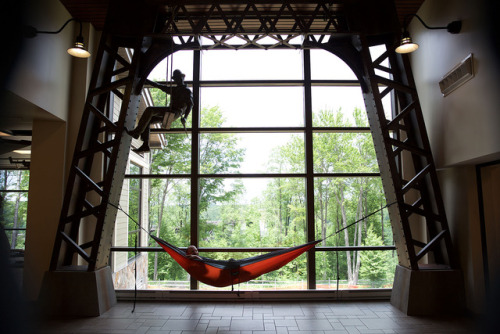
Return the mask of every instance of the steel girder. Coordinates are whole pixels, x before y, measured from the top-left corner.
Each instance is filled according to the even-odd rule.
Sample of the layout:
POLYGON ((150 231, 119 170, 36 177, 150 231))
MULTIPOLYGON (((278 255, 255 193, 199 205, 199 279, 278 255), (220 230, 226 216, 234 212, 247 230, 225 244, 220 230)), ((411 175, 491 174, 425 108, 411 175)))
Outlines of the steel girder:
POLYGON ((138 112, 142 89, 146 78, 150 72, 159 62, 172 53, 184 48, 196 48, 199 44, 187 42, 179 46, 167 38, 152 40, 145 32, 154 32, 157 26, 165 22, 162 16, 158 16, 156 9, 141 2, 131 0, 122 2, 117 0, 112 7, 117 9, 108 14, 107 27, 101 37, 73 156, 51 261, 50 270, 66 269, 76 263, 81 263, 80 267, 90 272, 108 265, 114 225, 132 139, 124 130, 134 128, 138 112), (117 121, 113 118, 113 105, 121 105, 117 121), (136 14, 141 20, 129 21, 136 14))
MULTIPOLYGON (((135 52, 131 62, 120 55, 118 46, 113 40, 111 36, 103 35, 101 40, 83 113, 67 185, 51 263, 51 271, 72 265, 75 261, 74 257, 77 253, 85 263, 84 267, 90 271, 104 267, 107 263, 118 202, 131 143, 131 137, 123 133, 124 126, 134 126, 140 99, 137 89, 139 81, 137 64, 140 52, 135 52), (112 97, 121 100, 122 108, 118 121, 114 123, 110 105, 112 97), (84 240, 87 233, 89 237, 84 240)), ((134 51, 141 50, 139 44, 134 51)))

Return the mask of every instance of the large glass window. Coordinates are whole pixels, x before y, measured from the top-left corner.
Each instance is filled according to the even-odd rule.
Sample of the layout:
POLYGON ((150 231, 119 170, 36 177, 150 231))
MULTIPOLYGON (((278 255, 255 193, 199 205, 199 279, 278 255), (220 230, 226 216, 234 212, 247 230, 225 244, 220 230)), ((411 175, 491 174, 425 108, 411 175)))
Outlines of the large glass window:
MULTIPOLYGON (((386 211, 379 170, 359 82, 347 65, 333 54, 323 50, 206 50, 200 51, 178 52, 172 57, 173 67, 189 74, 188 86, 199 99, 184 131, 179 121, 174 122, 172 129, 163 134, 163 148, 151 150, 149 175, 133 175, 149 181, 149 225, 151 233, 182 249, 193 243, 199 248, 201 256, 227 260, 254 256, 270 250, 285 248, 309 242, 308 238, 323 239, 314 250, 314 262, 304 254, 285 266, 239 286, 240 290, 383 288, 391 287, 396 260, 388 215, 386 211), (360 219, 377 210, 369 219, 360 219), (305 78, 303 73, 311 73, 311 78, 305 78), (198 69, 194 64, 203 64, 198 69)), ((218 289, 196 282, 169 256, 161 252, 149 252, 148 285, 154 289, 218 289)), ((148 77, 157 81, 165 80, 165 64, 148 77)), ((153 94, 154 104, 165 104, 165 95, 153 94)), ((157 247, 152 239, 149 246, 157 247)))

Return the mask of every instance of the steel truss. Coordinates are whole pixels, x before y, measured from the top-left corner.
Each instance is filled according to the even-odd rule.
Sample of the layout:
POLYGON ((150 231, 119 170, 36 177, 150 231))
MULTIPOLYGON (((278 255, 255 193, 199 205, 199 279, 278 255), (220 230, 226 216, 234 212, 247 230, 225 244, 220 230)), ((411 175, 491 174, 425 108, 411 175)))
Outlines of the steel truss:
POLYGON ((133 127, 138 113, 141 92, 145 79, 151 70, 168 55, 182 49, 201 49, 198 37, 205 36, 214 42, 211 48, 276 47, 298 47, 289 43, 293 36, 306 36, 301 48, 321 48, 335 54, 347 63, 358 77, 362 88, 378 159, 384 189, 388 203, 395 202, 388 208, 400 264, 411 269, 423 269, 419 263, 425 258, 438 264, 455 267, 451 241, 434 165, 417 94, 407 59, 393 52, 394 34, 373 35, 348 30, 347 18, 342 17, 342 2, 274 2, 256 1, 252 4, 235 1, 219 1, 213 4, 207 1, 193 1, 191 5, 176 3, 172 1, 147 1, 155 6, 150 7, 139 1, 128 0, 112 2, 107 26, 102 36, 83 114, 68 181, 51 264, 51 270, 61 270, 78 263, 88 272, 107 266, 119 199, 132 139, 123 129, 133 127), (392 96, 397 105, 391 119, 387 119, 382 100, 387 96, 392 96), (388 50, 376 60, 371 59, 369 47, 377 44, 385 44, 388 50), (111 99, 119 100, 121 108, 117 123, 113 120, 111 99), (227 42, 234 37, 243 38, 245 44, 233 46, 227 42), (272 37, 277 43, 265 46, 258 43, 265 37, 272 37), (131 60, 120 55, 125 49, 130 50, 131 60), (141 26, 136 22, 152 22, 149 26, 141 26), (416 226, 422 226, 420 236, 416 232, 416 226), (129 22, 132 17, 136 18, 135 25, 129 22), (388 75, 378 75, 378 70, 388 75))
POLYGON ((256 1, 252 2, 224 1, 211 2, 207 1, 180 2, 168 1, 157 1, 164 4, 162 15, 165 17, 165 22, 158 33, 151 35, 156 38, 163 38, 167 35, 174 37, 177 43, 181 44, 195 37, 203 36, 206 40, 201 47, 206 49, 221 48, 219 47, 236 49, 249 48, 261 48, 265 49, 282 47, 299 48, 303 37, 308 37, 315 41, 321 42, 325 37, 335 33, 347 33, 348 29, 343 10, 345 1, 256 1))
MULTIPOLYGON (((383 151, 377 153, 387 200, 390 204, 394 199, 397 205, 389 208, 400 264, 411 269, 420 269, 428 267, 420 264, 427 255, 427 262, 437 264, 441 269, 458 267, 452 246, 450 233, 442 199, 436 170, 417 92, 407 57, 398 55, 394 50, 394 44, 389 41, 386 52, 377 59, 371 61, 365 46, 362 55, 369 84, 368 90, 364 95, 372 133, 377 150, 383 151), (382 99, 389 94, 393 95, 395 106, 392 119, 386 119, 382 103, 382 99), (388 73, 389 79, 375 73, 376 70, 388 73), (386 60, 389 66, 381 65, 386 60)), ((364 39, 362 44, 367 45, 368 40, 364 39)))

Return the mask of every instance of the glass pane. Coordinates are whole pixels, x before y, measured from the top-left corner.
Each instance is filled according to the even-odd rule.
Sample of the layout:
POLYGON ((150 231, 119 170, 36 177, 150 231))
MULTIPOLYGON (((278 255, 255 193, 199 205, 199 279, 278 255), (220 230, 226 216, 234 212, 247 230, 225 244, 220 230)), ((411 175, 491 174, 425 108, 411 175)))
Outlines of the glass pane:
POLYGON ((151 158, 150 173, 156 175, 189 174, 191 171, 191 135, 183 133, 177 134, 163 134, 164 143, 162 148, 151 150, 151 158))
POLYGON ((236 179, 230 179, 202 178, 200 182, 200 247, 287 247, 301 244, 306 242, 305 206, 305 186, 303 178, 236 179))
MULTIPOLYGON (((190 275, 164 251, 161 251, 157 253, 150 252, 148 256, 148 267, 147 288, 154 290, 190 290, 190 275)), ((150 246, 157 247, 156 243, 150 246)))
POLYGON ((12 249, 25 249, 26 222, 27 216, 28 196, 28 192, 12 192, 8 193, 0 191, 0 198, 2 209, 0 213, 0 224, 5 228, 5 232, 9 241, 10 247, 12 249))
POLYGON ((318 50, 314 49, 310 50, 311 60, 311 79, 314 80, 358 80, 348 65, 335 55, 325 50, 318 50))
POLYGON ((29 190, 29 170, 0 170, 0 190, 29 190))
MULTIPOLYGON (((186 179, 150 179, 149 214, 149 228, 151 234, 172 244, 181 248, 185 248, 189 245, 190 233, 190 181, 186 179)), ((148 258, 148 289, 189 289, 189 276, 164 250, 157 253, 149 253, 148 258)), ((149 247, 159 247, 159 245, 150 237, 149 242, 149 247)))
POLYGON ((210 87, 201 89, 201 103, 202 107, 201 116, 201 127, 294 127, 303 126, 304 122, 304 91, 303 87, 210 87))
MULTIPOLYGON (((281 268, 277 270, 270 272, 252 280, 234 286, 235 290, 245 291, 254 290, 303 290, 307 289, 307 274, 306 255, 303 254, 298 257, 281 268)), ((228 260, 230 258, 238 259, 260 255, 261 253, 253 253, 249 252, 245 253, 220 253, 204 253, 202 256, 224 260, 228 260)), ((232 290, 232 286, 221 288, 216 288, 200 282, 200 290, 232 290)))
POLYGON ((248 133, 238 134, 216 133, 207 133, 200 136, 200 171, 202 174, 229 173, 303 173, 305 168, 304 153, 304 134, 277 133, 248 133))
POLYGON ((393 119, 392 112, 392 106, 393 94, 391 93, 392 94, 388 94, 382 98, 382 104, 384 109, 384 113, 387 120, 391 120, 393 119))
POLYGON ((148 76, 148 79, 154 81, 171 81, 171 71, 178 69, 185 75, 185 81, 193 81, 193 57, 194 51, 188 51, 178 51, 174 53, 170 58, 170 56, 161 61, 151 72, 148 76))
POLYGON ((134 255, 134 259, 129 261, 127 259, 127 254, 124 252, 114 252, 114 260, 119 259, 124 259, 127 265, 121 266, 119 270, 113 273, 113 281, 115 289, 126 289, 130 290, 135 289, 135 285, 137 284, 137 290, 143 290, 148 289, 150 286, 148 282, 148 253, 138 253, 134 255))
POLYGON ((152 234, 166 241, 179 247, 186 247, 190 239, 190 214, 191 210, 190 199, 190 180, 186 179, 173 179, 169 178, 163 179, 153 179, 149 180, 150 184, 149 205, 149 229, 152 234))
POLYGON ((228 38, 225 36, 201 36, 200 39, 201 44, 205 47, 212 46, 216 44, 221 44, 235 46, 247 46, 250 44, 254 44, 268 47, 269 49, 275 46, 285 45, 287 44, 292 45, 295 49, 299 48, 303 42, 303 36, 299 35, 290 35, 286 36, 283 40, 279 40, 275 38, 269 36, 246 34, 244 35, 240 34, 228 38))
MULTIPOLYGON (((378 59, 386 50, 386 49, 385 45, 376 45, 378 46, 373 46, 369 48, 370 54, 372 61, 374 61, 378 59)), ((375 74, 382 77, 386 78, 390 78, 392 76, 387 71, 383 71, 378 69, 375 69, 375 74)), ((382 67, 389 68, 389 62, 387 56, 380 64, 382 67)))
POLYGON ((23 229, 19 230, 13 230, 7 229, 5 230, 5 234, 9 243, 11 251, 12 250, 24 250, 25 248, 26 231, 24 227, 23 229))
POLYGON ((385 289, 392 288, 394 278, 395 268, 398 262, 396 252, 392 250, 386 251, 382 251, 332 252, 316 252, 316 288, 323 290, 366 289, 376 289, 380 288, 385 289), (361 266, 357 270, 355 265, 359 259, 361 266))
POLYGON ((377 173, 379 170, 371 133, 313 133, 314 151, 314 173, 377 173))
POLYGON ((322 245, 337 246, 366 246, 393 245, 392 230, 387 209, 379 210, 386 205, 386 201, 380 177, 354 177, 350 178, 315 178, 315 223, 316 239, 325 239, 322 245), (371 230, 378 240, 368 238, 367 230, 371 230))
POLYGON ((272 79, 287 80, 293 79, 297 80, 302 79, 302 52, 298 50, 285 49, 281 50, 250 50, 210 50, 202 52, 202 65, 201 76, 202 80, 268 80, 272 79))
POLYGON ((368 121, 362 92, 360 87, 312 87, 312 99, 313 121, 313 126, 318 127, 343 127, 368 126, 368 121), (322 116, 325 112, 336 114, 335 118, 326 118, 322 116))

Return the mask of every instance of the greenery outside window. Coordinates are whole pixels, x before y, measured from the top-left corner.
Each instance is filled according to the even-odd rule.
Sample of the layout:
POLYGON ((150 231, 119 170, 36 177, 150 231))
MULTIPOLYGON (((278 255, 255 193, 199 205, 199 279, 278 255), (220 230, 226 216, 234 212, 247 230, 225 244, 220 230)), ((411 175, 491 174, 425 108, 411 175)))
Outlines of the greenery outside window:
POLYGON ((10 244, 10 248, 14 250, 24 250, 25 246, 26 226, 26 222, 28 202, 29 170, 0 170, 0 224, 4 229, 10 244))

